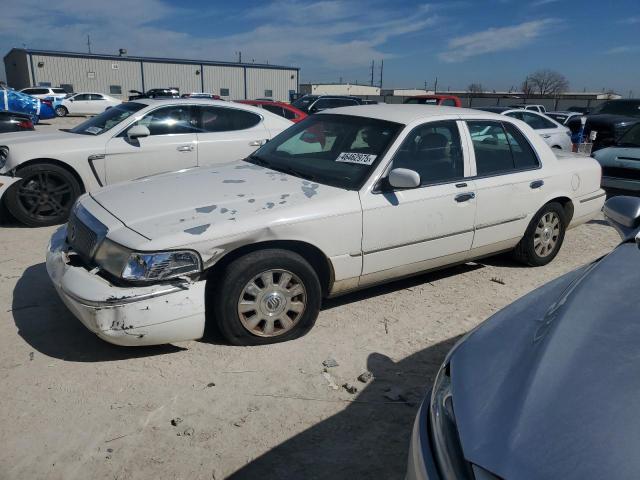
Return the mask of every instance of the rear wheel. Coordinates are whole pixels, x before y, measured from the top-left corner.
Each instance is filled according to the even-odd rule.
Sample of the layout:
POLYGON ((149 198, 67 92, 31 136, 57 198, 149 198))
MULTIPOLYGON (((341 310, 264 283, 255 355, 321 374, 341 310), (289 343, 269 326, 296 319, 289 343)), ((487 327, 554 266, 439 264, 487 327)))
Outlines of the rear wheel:
POLYGON ((67 115, 68 113, 68 111, 66 107, 62 106, 58 106, 57 108, 56 106, 55 112, 58 117, 63 117, 67 115))
POLYGON ((207 302, 212 308, 215 320, 222 335, 233 345, 258 345, 275 343, 295 339, 305 334, 312 328, 318 315, 321 302, 321 289, 317 274, 308 262, 302 257, 294 252, 278 249, 266 249, 250 253, 231 262, 219 276, 219 282, 212 291, 213 297, 207 302))
POLYGON ((18 170, 15 174, 22 179, 10 187, 6 194, 6 205, 10 212, 17 220, 26 225, 36 227, 54 225, 64 222, 68 217, 71 208, 77 197, 82 193, 80 185, 72 173, 57 165, 44 163, 30 165, 18 170))
POLYGON ((531 266, 542 266, 551 262, 555 257, 559 251, 564 239, 566 227, 566 214, 562 205, 556 202, 552 202, 545 205, 534 217, 528 227, 524 236, 516 247, 514 254, 517 260, 531 266))

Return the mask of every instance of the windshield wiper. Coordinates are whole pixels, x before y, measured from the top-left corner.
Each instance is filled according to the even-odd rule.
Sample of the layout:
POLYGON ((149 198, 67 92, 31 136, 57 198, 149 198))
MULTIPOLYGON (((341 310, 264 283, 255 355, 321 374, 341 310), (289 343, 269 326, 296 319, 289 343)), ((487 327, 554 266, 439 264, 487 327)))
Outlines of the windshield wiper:
POLYGON ((270 167, 280 171, 308 180, 312 181, 315 180, 314 176, 308 173, 304 172, 302 172, 292 167, 286 166, 280 166, 276 167, 270 167))

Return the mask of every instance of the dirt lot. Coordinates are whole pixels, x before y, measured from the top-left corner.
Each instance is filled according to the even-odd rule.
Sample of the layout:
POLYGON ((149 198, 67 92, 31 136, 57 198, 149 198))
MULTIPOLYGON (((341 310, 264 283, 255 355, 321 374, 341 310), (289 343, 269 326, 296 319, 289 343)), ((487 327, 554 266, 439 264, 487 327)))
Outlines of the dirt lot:
MULTIPOLYGON (((503 256, 422 276, 325 302, 314 330, 301 340, 273 346, 243 348, 226 346, 212 339, 154 348, 123 348, 110 345, 91 335, 63 306, 48 280, 43 262, 47 241, 54 228, 30 229, 11 224, 0 227, 0 419, 0 479, 193 479, 404 478, 409 435, 419 400, 430 385, 442 358, 457 338, 500 308, 538 286, 604 254, 618 242, 617 234, 600 219, 569 232, 559 256, 546 268, 524 268, 503 256), (358 387, 357 394, 331 388, 321 363, 330 356, 340 365, 329 369, 330 379, 338 385, 348 382, 358 387), (355 380, 366 369, 376 377, 366 385, 355 380), (386 395, 400 393, 407 401, 392 402, 386 395)), ((40 129, 75 123, 66 119, 40 129)))

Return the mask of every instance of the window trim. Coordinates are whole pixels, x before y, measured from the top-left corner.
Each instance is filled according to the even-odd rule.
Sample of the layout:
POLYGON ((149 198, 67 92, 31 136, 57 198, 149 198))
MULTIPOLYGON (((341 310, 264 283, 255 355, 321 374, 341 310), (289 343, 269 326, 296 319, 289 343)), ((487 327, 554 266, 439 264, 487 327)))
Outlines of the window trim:
POLYGON ((471 165, 469 148, 465 148, 465 131, 460 124, 465 122, 455 118, 443 119, 427 121, 413 127, 404 137, 385 166, 380 176, 371 189, 371 194, 383 194, 422 189, 427 187, 463 183, 467 180, 471 180, 473 178, 467 175, 471 173, 470 169, 471 165), (460 178, 438 182, 430 182, 416 187, 406 188, 397 188, 391 187, 388 183, 388 176, 392 168, 394 158, 404 143, 417 129, 421 128, 430 123, 441 123, 444 122, 454 122, 459 132, 460 150, 462 155, 463 165, 463 176, 460 178), (389 187, 383 188, 383 183, 389 187))
MULTIPOLYGON (((536 149, 529 140, 526 134, 521 131, 513 122, 505 122, 501 120, 476 118, 470 119, 463 119, 464 126, 469 144, 470 161, 475 172, 475 176, 464 177, 469 180, 477 180, 531 171, 539 170, 543 168, 543 163, 536 149), (482 175, 477 175, 477 164, 470 130, 467 124, 468 121, 480 121, 500 123, 501 124, 508 123, 519 131, 523 136, 532 150, 538 162, 537 167, 520 168, 507 171, 503 171, 495 172, 490 174, 482 175)), ((506 129, 503 127, 506 134, 506 129)), ((509 145, 510 149, 511 151, 511 145, 509 145)))

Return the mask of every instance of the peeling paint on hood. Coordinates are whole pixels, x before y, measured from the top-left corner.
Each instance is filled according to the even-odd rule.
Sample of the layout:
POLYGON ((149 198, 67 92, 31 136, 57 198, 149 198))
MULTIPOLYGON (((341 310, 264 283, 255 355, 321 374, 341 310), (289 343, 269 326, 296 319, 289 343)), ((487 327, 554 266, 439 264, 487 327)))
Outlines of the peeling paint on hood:
POLYGON ((283 222, 320 214, 318 200, 331 199, 346 191, 333 187, 309 182, 300 178, 241 161, 209 168, 198 168, 185 171, 167 173, 106 187, 91 194, 97 202, 131 229, 153 240, 166 237, 176 244, 193 242, 195 234, 200 239, 232 235, 242 231, 262 228, 274 222, 283 222), (274 182, 274 178, 287 180, 274 182))

